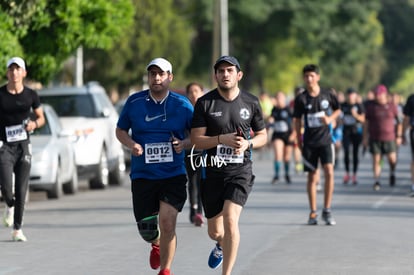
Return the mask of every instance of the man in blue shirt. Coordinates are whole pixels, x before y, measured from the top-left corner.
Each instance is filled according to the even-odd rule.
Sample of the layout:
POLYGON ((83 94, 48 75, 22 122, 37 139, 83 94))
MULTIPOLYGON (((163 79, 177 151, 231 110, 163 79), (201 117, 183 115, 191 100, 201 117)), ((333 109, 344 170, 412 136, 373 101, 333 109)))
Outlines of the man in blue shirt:
POLYGON ((169 90, 169 85, 173 79, 172 68, 170 62, 162 58, 156 58, 147 65, 149 89, 131 95, 127 100, 120 115, 116 131, 117 137, 121 143, 131 149, 131 171, 130 175, 132 186, 132 198, 135 218, 138 226, 138 231, 143 239, 151 244, 150 264, 153 269, 161 268, 159 275, 169 275, 176 247, 176 235, 175 231, 177 215, 182 209, 186 200, 186 172, 184 160, 184 150, 192 147, 188 135, 190 129, 193 112, 193 107, 187 98, 169 90), (131 136, 127 133, 131 129, 131 136))

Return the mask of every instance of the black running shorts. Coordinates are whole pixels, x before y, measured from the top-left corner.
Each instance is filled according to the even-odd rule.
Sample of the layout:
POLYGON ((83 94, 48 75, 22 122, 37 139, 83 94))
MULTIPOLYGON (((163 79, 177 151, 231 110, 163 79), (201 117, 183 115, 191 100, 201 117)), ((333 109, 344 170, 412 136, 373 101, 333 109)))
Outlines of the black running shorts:
POLYGON ((335 153, 334 146, 332 143, 323 146, 319 146, 315 147, 307 145, 304 145, 302 152, 302 155, 304 167, 304 171, 306 172, 310 172, 315 171, 318 167, 318 166, 319 159, 322 165, 326 164, 331 163, 333 164, 335 159, 335 153))
POLYGON ((186 185, 187 181, 186 175, 180 175, 175 177, 157 180, 139 179, 133 179, 131 185, 134 215, 137 222, 146 217, 157 214, 159 211, 160 201, 168 203, 181 212, 186 201, 187 195, 186 185))
POLYGON ((252 173, 251 164, 246 167, 245 165, 240 171, 241 172, 234 175, 223 176, 221 173, 214 173, 207 171, 206 179, 201 183, 201 195, 206 218, 212 218, 220 213, 223 209, 225 200, 229 200, 239 205, 244 206, 250 193, 251 192, 255 177, 252 173))

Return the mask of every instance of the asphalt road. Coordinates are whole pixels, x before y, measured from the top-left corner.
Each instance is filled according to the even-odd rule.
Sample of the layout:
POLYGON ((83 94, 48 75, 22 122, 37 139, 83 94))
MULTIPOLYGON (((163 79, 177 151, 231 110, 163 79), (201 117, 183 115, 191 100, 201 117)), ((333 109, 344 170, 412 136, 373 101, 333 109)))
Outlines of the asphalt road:
MULTIPOLYGON (((291 274, 414 274, 414 199, 407 195, 410 185, 409 165, 410 159, 408 145, 400 149, 396 188, 388 187, 388 168, 385 164, 382 179, 383 188, 377 192, 372 191, 372 177, 370 156, 366 155, 362 160, 359 186, 343 186, 342 181, 342 162, 336 173, 336 183, 332 211, 337 222, 337 226, 326 226, 322 224, 315 226, 306 225, 309 211, 305 185, 306 175, 292 173, 292 185, 281 183, 274 185, 269 184, 273 175, 272 158, 268 149, 261 153, 256 152, 254 169, 257 179, 254 188, 240 219, 241 243, 233 275, 291 274)), ((25 213, 24 231, 28 239, 26 243, 10 242, 10 228, 0 228, 0 275, 55 274, 158 274, 149 267, 148 259, 150 248, 138 235, 132 212, 129 180, 122 186, 99 191, 83 191, 73 196, 66 196, 58 200, 47 200, 43 194, 32 194, 25 213)), ((177 228, 178 246, 172 270, 175 275, 221 274, 221 269, 212 270, 207 267, 207 258, 214 244, 207 236, 206 227, 195 227, 189 223, 189 213, 187 205, 179 216, 177 228)), ((321 211, 323 196, 321 192, 318 196, 318 204, 321 211)))

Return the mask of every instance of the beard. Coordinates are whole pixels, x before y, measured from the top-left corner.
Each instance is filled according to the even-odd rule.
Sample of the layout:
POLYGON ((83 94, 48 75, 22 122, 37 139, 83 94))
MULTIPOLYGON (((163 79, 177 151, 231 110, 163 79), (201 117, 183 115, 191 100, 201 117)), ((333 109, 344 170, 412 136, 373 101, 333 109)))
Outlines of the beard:
POLYGON ((235 87, 233 86, 224 84, 220 84, 219 82, 218 86, 221 91, 225 93, 226 93, 233 89, 235 87))

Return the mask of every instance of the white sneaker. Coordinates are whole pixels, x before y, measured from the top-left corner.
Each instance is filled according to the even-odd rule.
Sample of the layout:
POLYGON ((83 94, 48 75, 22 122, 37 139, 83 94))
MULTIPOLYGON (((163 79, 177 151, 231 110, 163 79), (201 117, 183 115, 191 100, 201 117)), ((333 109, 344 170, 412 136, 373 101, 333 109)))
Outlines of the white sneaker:
POLYGON ((20 229, 18 230, 13 230, 12 235, 12 239, 13 241, 22 242, 26 242, 27 240, 27 239, 24 235, 22 230, 20 229))
POLYGON ((3 222, 5 227, 11 227, 13 225, 14 221, 14 207, 10 207, 6 206, 3 218, 3 222))

